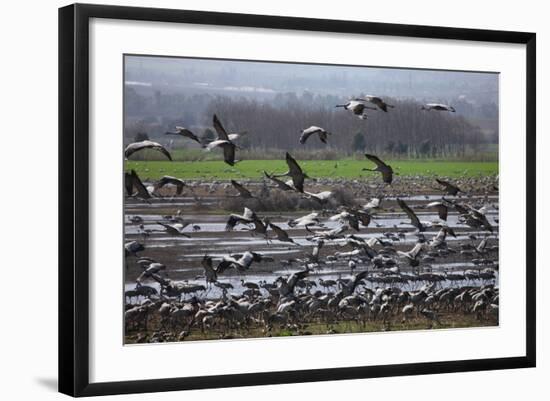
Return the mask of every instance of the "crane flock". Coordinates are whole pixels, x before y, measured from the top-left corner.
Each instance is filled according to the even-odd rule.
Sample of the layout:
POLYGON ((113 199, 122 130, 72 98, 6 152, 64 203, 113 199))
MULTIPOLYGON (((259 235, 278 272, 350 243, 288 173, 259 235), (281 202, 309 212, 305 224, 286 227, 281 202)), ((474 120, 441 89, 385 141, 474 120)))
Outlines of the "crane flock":
MULTIPOLYGON (((191 182, 167 175, 154 182, 143 181, 134 170, 125 172, 127 228, 124 250, 127 282, 125 315, 126 337, 133 342, 182 341, 186 339, 252 337, 286 334, 299 335, 408 328, 435 328, 450 327, 465 319, 471 324, 494 324, 498 319, 498 219, 494 216, 499 203, 491 202, 498 187, 492 179, 452 180, 445 177, 399 177, 396 184, 392 167, 373 154, 365 154, 365 170, 380 173, 367 184, 358 180, 339 183, 353 196, 351 203, 338 200, 337 180, 312 178, 288 150, 284 158, 287 172, 261 171, 257 181, 242 182, 236 177, 227 183, 191 182), (208 196, 219 199, 235 199, 242 207, 242 212, 211 216, 198 214, 184 202, 190 196, 195 202, 208 196), (295 196, 298 202, 306 202, 312 210, 308 213, 266 212, 264 203, 274 196, 295 196), (161 210, 179 208, 175 214, 159 216, 161 210), (162 238, 170 243, 170 251, 157 243, 162 238)), ((218 137, 207 142, 186 128, 178 126, 167 135, 178 135, 198 143, 207 151, 222 149, 225 164, 237 165, 238 140, 246 131, 228 133, 216 114, 211 120, 218 137)), ((365 120, 367 111, 389 112, 394 106, 376 96, 366 95, 337 106, 365 120)), ((171 153, 159 143, 148 140, 129 144, 124 151, 125 159, 145 149, 156 150, 172 161, 171 153)), ((317 125, 299 131, 297 147, 317 138, 325 144, 333 134, 317 125)), ((430 103, 421 110, 456 112, 452 106, 430 103)))

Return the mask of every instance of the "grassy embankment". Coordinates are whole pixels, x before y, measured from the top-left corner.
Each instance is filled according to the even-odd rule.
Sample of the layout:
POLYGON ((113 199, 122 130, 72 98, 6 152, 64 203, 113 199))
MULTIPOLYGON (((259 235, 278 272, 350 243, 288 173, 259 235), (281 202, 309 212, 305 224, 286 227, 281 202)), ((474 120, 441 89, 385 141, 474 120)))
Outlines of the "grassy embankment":
MULTIPOLYGON (((202 332, 197 328, 192 329, 185 341, 196 340, 211 340, 221 338, 224 334, 230 338, 283 337, 301 335, 319 335, 331 333, 357 333, 414 330, 439 329, 451 329, 475 327, 498 326, 498 318, 493 315, 487 315, 482 320, 478 320, 475 315, 458 313, 444 312, 440 314, 441 324, 432 324, 422 317, 414 317, 406 322, 396 321, 385 323, 381 320, 367 321, 364 325, 355 321, 341 321, 330 324, 322 323, 308 323, 300 330, 291 330, 287 328, 275 328, 269 332, 265 332, 265 327, 261 325, 241 330, 229 330, 224 333, 218 329, 202 332)), ((130 331, 126 334, 125 343, 130 344, 135 343, 138 333, 151 335, 157 330, 161 329, 158 319, 153 318, 150 322, 148 331, 130 331)), ((174 335, 183 329, 173 330, 174 335)), ((168 341, 177 341, 176 337, 168 341)))

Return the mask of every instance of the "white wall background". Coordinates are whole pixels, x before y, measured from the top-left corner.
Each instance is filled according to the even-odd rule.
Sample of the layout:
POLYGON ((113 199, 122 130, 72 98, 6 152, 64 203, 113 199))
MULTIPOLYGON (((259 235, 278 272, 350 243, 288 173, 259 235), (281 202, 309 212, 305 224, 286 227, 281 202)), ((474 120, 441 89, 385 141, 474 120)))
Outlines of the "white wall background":
MULTIPOLYGON (((4 281, 0 293, 0 361, 1 377, 0 394, 3 399, 57 399, 65 396, 56 393, 57 357, 57 58, 57 8, 68 3, 56 0, 42 1, 11 2, 3 7, 0 28, 1 32, 0 93, 3 141, 0 159, 1 206, 0 231, 2 238, 0 266, 4 281)), ((316 400, 333 400, 344 395, 369 399, 389 398, 462 400, 466 397, 473 399, 518 399, 546 392, 550 369, 544 317, 550 304, 549 297, 543 293, 543 284, 548 277, 544 260, 550 256, 543 227, 550 223, 548 214, 542 208, 550 193, 543 177, 550 172, 550 161, 545 155, 550 141, 544 133, 548 131, 550 121, 544 111, 548 108, 550 37, 548 14, 544 2, 532 0, 504 4, 495 0, 481 2, 469 0, 458 2, 392 0, 385 2, 348 1, 344 3, 333 2, 282 0, 267 2, 238 0, 136 1, 104 0, 112 4, 194 9, 280 15, 509 30, 536 31, 538 44, 538 122, 538 256, 538 365, 536 369, 391 378, 216 390, 148 395, 152 401, 199 397, 203 400, 235 399, 244 400, 278 400, 310 397, 316 400)), ((142 395, 130 395, 124 399, 141 399, 142 395)))

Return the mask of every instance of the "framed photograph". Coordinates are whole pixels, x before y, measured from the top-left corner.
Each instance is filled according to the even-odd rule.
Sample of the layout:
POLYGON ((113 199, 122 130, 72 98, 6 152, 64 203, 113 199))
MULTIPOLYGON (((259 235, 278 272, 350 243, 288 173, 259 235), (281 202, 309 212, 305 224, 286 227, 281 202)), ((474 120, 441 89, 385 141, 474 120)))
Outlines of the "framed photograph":
POLYGON ((77 4, 59 9, 59 391, 74 396, 84 396, 531 367, 535 366, 535 33, 530 33, 224 13, 77 4))

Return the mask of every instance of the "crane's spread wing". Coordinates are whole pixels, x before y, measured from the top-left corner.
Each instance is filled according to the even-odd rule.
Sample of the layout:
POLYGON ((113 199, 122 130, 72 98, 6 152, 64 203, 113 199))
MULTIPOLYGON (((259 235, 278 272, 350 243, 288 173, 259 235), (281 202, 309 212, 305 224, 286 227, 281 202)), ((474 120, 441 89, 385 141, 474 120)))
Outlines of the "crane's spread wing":
MULTIPOLYGON (((200 144, 201 144, 201 142, 197 135, 196 135, 191 131, 188 129, 184 127, 176 126, 177 133, 175 133, 193 140, 200 144)), ((175 134, 173 133, 167 133, 170 134, 175 134)))
POLYGON ((303 175, 301 176, 297 176, 292 179, 294 186, 298 192, 303 192, 304 190, 304 177, 303 175))
POLYGON ((250 191, 244 187, 244 186, 237 182, 233 180, 230 181, 234 188, 238 191, 241 196, 247 198, 251 198, 253 197, 250 191))
POLYGON ((159 189, 163 187, 168 184, 176 185, 177 189, 177 193, 179 196, 182 192, 185 185, 185 183, 181 180, 177 178, 169 176, 163 176, 155 185, 155 189, 159 189))
POLYGON ((225 228, 226 231, 230 231, 239 223, 243 223, 247 224, 251 223, 251 220, 244 219, 243 216, 240 216, 235 214, 231 214, 229 217, 227 222, 225 228))
POLYGON ((137 196, 143 199, 147 199, 151 198, 151 195, 144 185, 135 171, 136 170, 131 170, 130 174, 126 173, 125 182, 127 192, 130 188, 130 196, 134 196, 134 188, 137 192, 137 196))
POLYGON ((166 228, 167 232, 172 234, 181 235, 185 237, 190 238, 190 236, 182 231, 189 223, 182 224, 178 223, 172 225, 159 221, 156 223, 166 228))
POLYGON ((408 216, 411 220, 412 224, 418 227, 420 226, 420 221, 414 212, 403 200, 399 199, 397 199, 397 201, 399 205, 402 209, 408 216))
POLYGON ((134 153, 140 149, 141 149, 140 144, 142 144, 138 142, 136 143, 132 143, 127 146, 124 152, 126 160, 127 159, 134 153))
POLYGON ((268 224, 271 229, 277 234, 277 237, 288 237, 288 234, 283 229, 276 225, 270 222, 268 224))
POLYGON ((384 182, 388 184, 391 184, 393 179, 393 171, 390 166, 386 165, 388 169, 384 169, 382 172, 382 177, 384 182))
POLYGON ((437 205, 438 214, 441 219, 446 221, 448 216, 448 207, 442 204, 441 203, 438 207, 437 205))
POLYGON ((169 152, 159 143, 147 140, 139 142, 135 142, 128 145, 125 150, 125 156, 127 159, 134 153, 143 149, 147 149, 148 148, 160 151, 162 153, 172 162, 172 158, 169 152))
POLYGON ((241 223, 248 224, 252 222, 258 218, 255 213, 250 209, 245 207, 244 212, 242 216, 235 214, 230 215, 226 224, 225 230, 230 231, 234 228, 236 224, 241 223))
POLYGON ((225 257, 217 266, 215 270, 217 274, 221 274, 225 271, 231 268, 235 268, 238 262, 234 259, 229 257, 225 257))
POLYGON ((256 214, 250 209, 245 207, 244 210, 243 217, 246 219, 252 220, 256 218, 256 214))
POLYGON ((299 143, 304 144, 306 144, 305 143, 309 137, 310 135, 311 137, 312 133, 308 133, 302 132, 302 133, 299 139, 299 143))
POLYGON ((293 239, 289 236, 287 232, 280 227, 270 222, 269 223, 268 222, 269 226, 272 230, 274 230, 277 236, 277 237, 280 241, 287 242, 295 243, 293 239))
POLYGON ((309 272, 308 270, 304 270, 302 271, 296 272, 291 275, 288 280, 288 282, 287 282, 290 289, 293 290, 294 287, 299 280, 307 276, 309 272))
POLYGON ((447 220, 448 212, 448 207, 444 204, 441 202, 432 202, 427 205, 427 208, 434 208, 437 210, 439 217, 443 220, 447 220))
POLYGON ((309 137, 315 133, 319 132, 321 131, 317 128, 310 127, 310 128, 303 130, 300 137, 299 141, 301 144, 305 144, 305 143, 309 137))
POLYGON ((224 157, 225 164, 226 163, 232 166, 235 164, 235 146, 233 143, 229 142, 222 145, 223 149, 224 157))
POLYGON ((376 156, 374 155, 369 154, 365 154, 365 157, 369 160, 373 162, 379 167, 383 167, 387 166, 383 161, 376 156))
POLYGON ((311 135, 318 134, 319 138, 323 143, 327 143, 327 138, 329 133, 327 131, 320 127, 314 126, 309 127, 309 128, 302 130, 302 133, 300 137, 299 142, 303 145, 311 135))
POLYGON ((291 186, 286 184, 286 183, 281 180, 280 180, 272 175, 268 174, 265 170, 263 173, 264 173, 265 177, 276 183, 279 188, 280 189, 286 191, 292 191, 294 190, 291 186))
POLYGON ((159 151, 165 155, 171 162, 172 160, 172 159, 171 155, 168 150, 161 145, 159 144, 156 145, 158 146, 154 146, 153 149, 155 149, 159 151))
POLYGON ((456 209, 458 213, 462 215, 466 215, 469 213, 469 209, 466 207, 455 201, 450 200, 443 197, 442 200, 450 204, 456 209))
POLYGON ((312 126, 306 129, 302 130, 302 133, 310 134, 314 134, 315 133, 325 131, 321 128, 316 126, 312 126))
POLYGON ((366 227, 370 224, 371 220, 371 215, 368 213, 361 211, 354 211, 354 214, 361 224, 366 227))
POLYGON ((128 172, 125 172, 124 178, 126 193, 127 196, 132 196, 133 194, 133 187, 134 189, 132 174, 128 172))
POLYGON ((447 181, 441 180, 437 178, 436 177, 436 182, 445 187, 445 190, 451 195, 456 195, 461 191, 459 187, 447 181))
POLYGON ((286 162, 289 168, 289 174, 292 178, 294 186, 299 192, 303 192, 303 185, 305 176, 301 168, 294 158, 287 152, 286 155, 286 162))
POLYGON ((227 133, 216 114, 214 114, 213 119, 213 125, 218 135, 218 139, 223 140, 229 141, 229 138, 227 133))
POLYGON ((384 182, 390 185, 393 179, 393 169, 379 158, 375 155, 369 154, 365 154, 365 157, 369 160, 377 165, 377 171, 381 172, 382 176, 384 182))
POLYGON ((377 103, 377 106, 379 106, 379 108, 385 112, 387 112, 387 104, 384 102, 380 100, 380 103, 377 103))
POLYGON ((359 282, 367 276, 368 272, 369 271, 365 270, 364 271, 357 273, 354 277, 352 283, 352 292, 355 288, 359 283, 359 282))
POLYGON ((232 214, 229 217, 227 222, 226 223, 225 230, 227 231, 231 231, 240 220, 241 222, 240 216, 239 216, 232 214))
POLYGON ((181 195, 183 191, 183 189, 185 185, 182 181, 180 181, 175 184, 177 189, 176 188, 176 193, 177 195, 181 195))
POLYGON ((155 185, 156 188, 161 188, 170 183, 171 181, 168 176, 163 176, 155 185))

